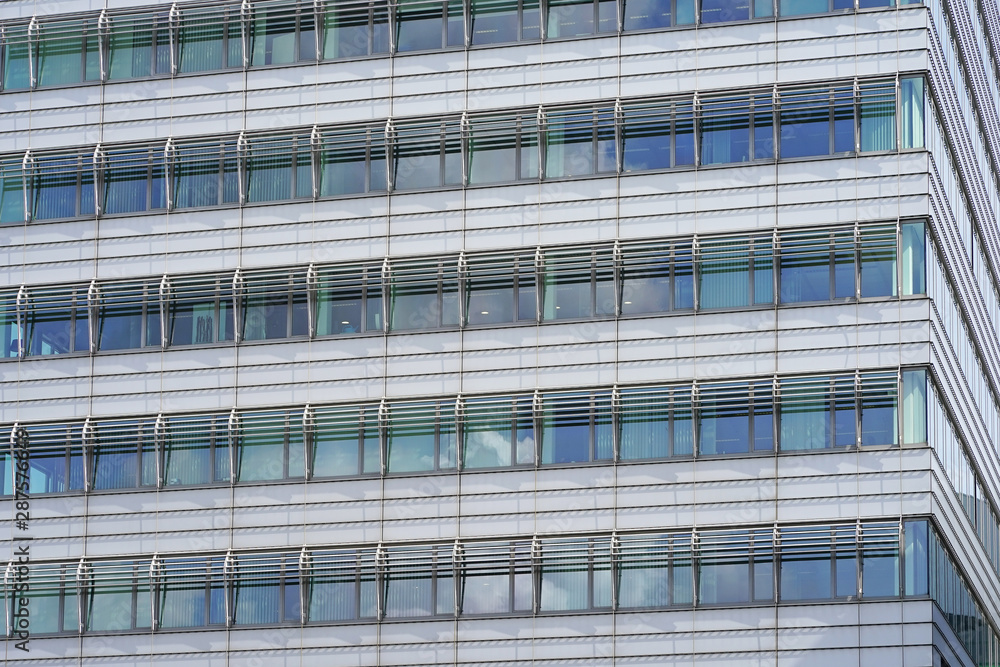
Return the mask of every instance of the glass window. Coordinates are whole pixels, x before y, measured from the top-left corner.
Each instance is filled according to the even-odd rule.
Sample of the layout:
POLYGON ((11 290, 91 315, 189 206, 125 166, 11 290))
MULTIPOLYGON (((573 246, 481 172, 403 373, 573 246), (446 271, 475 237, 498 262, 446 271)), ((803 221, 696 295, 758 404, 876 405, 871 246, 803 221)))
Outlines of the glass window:
POLYGON ((109 66, 108 79, 115 80, 142 78, 160 74, 170 74, 171 69, 169 23, 167 13, 134 18, 117 17, 113 19, 108 40, 109 50, 109 66))
POLYGON ((693 601, 691 535, 660 536, 623 536, 621 543, 618 570, 618 604, 620 608, 663 607, 673 605, 690 605, 693 601))
POLYGON ((835 597, 853 597, 857 595, 857 566, 855 525, 829 528, 818 527, 786 528, 781 530, 780 583, 780 596, 782 601, 829 599, 835 597))
POLYGON ((243 63, 240 10, 239 4, 207 9, 193 9, 183 11, 178 34, 178 72, 185 73, 218 70, 228 68, 242 67, 243 63))
POLYGON ((385 617, 390 618, 430 616, 454 613, 454 588, 452 556, 452 547, 392 548, 387 551, 387 570, 385 576, 385 617))
POLYGON ((103 563, 95 567, 90 586, 85 599, 85 630, 95 632, 112 632, 135 629, 147 629, 151 627, 151 607, 149 573, 149 562, 122 562, 120 563, 103 563))
POLYGON ((317 409, 311 435, 311 448, 312 476, 317 477, 334 477, 364 474, 379 474, 381 470, 381 460, 378 415, 377 408, 340 409, 334 408, 317 409))
POLYGON ((545 136, 545 178, 555 178, 586 175, 597 173, 612 173, 616 171, 616 158, 614 116, 612 111, 607 109, 597 109, 588 111, 553 113, 549 116, 545 136))
POLYGON ((140 149, 128 151, 117 151, 110 153, 104 166, 103 212, 107 214, 127 213, 166 208, 166 195, 164 185, 164 162, 162 149, 140 149))
POLYGON ((395 187, 398 190, 431 188, 452 185, 459 185, 463 184, 461 141, 461 136, 457 122, 446 122, 439 124, 408 127, 397 131, 394 153, 393 171, 395 187))
POLYGON ((533 603, 530 542, 513 542, 496 544, 466 544, 462 560, 461 611, 461 615, 498 614, 532 610, 533 603))
POLYGON ((855 254, 853 234, 849 231, 839 231, 827 234, 803 234, 782 239, 780 250, 780 294, 782 303, 794 303, 852 298, 856 295, 855 282, 855 254))
POLYGON ((385 171, 384 134, 381 130, 370 129, 331 131, 325 132, 322 138, 322 150, 320 158, 319 190, 320 196, 336 196, 386 190, 387 184, 385 171))
POLYGON ((388 469, 389 473, 446 470, 455 469, 455 422, 454 403, 442 402, 428 402, 392 406, 388 433, 387 453, 388 457, 388 469))
POLYGON ((862 446, 879 445, 893 445, 898 443, 898 390, 896 377, 862 376, 860 403, 861 442, 862 446))
POLYGON ((401 52, 439 49, 452 46, 465 46, 463 3, 459 0, 400 0, 396 7, 397 51, 401 52))
POLYGON ((896 229, 890 227, 863 229, 860 239, 860 289, 862 297, 885 297, 897 295, 897 275, 896 252, 897 246, 896 229))
POLYGON ((32 295, 27 316, 28 355, 35 356, 62 354, 73 352, 88 352, 90 348, 90 337, 86 294, 81 290, 67 293, 39 292, 32 295))
POLYGON ((846 9, 853 9, 853 0, 779 0, 779 14, 782 16, 792 16, 808 14, 813 14, 846 9))
POLYGON ((16 293, 12 291, 5 294, 0 291, 0 357, 11 358, 16 357, 20 354, 23 336, 17 309, 16 293))
POLYGON ((545 257, 545 267, 542 304, 542 320, 555 320, 611 316, 615 315, 614 270, 611 248, 596 248, 588 253, 551 253, 545 257))
POLYGON ((471 326, 521 321, 536 321, 536 273, 533 255, 511 256, 470 256, 465 291, 466 302, 465 306, 466 324, 471 326))
POLYGON ((539 26, 540 22, 539 5, 538 0, 471 0, 470 10, 471 26, 471 44, 476 45, 515 42, 520 39, 529 40, 538 40, 540 35, 539 26))
POLYGON ((861 554, 862 577, 861 579, 863 596, 867 599, 879 597, 896 597, 900 594, 899 585, 899 537, 897 524, 865 526, 864 542, 861 554))
POLYGON ((902 286, 902 295, 926 294, 926 236, 923 222, 901 224, 901 238, 902 286))
POLYGON ((157 485, 155 443, 152 421, 124 421, 122 422, 101 422, 96 425, 96 432, 92 458, 93 464, 93 490, 108 490, 157 485))
POLYGON ((27 25, 4 26, 2 59, 3 71, 3 90, 27 89, 31 86, 30 67, 31 47, 29 42, 27 25))
POLYGON ((901 147, 905 149, 920 148, 924 147, 924 126, 925 106, 924 95, 924 79, 919 76, 900 79, 901 135, 901 147))
POLYGON ((760 383, 748 385, 711 385, 704 388, 700 395, 699 424, 699 453, 707 455, 747 453, 753 451, 768 451, 773 449, 773 410, 770 385, 760 383))
POLYGON ((282 138, 262 139, 254 143, 247 158, 247 201, 252 203, 312 197, 312 159, 309 137, 294 137, 289 139, 282 138))
POLYGON ((242 482, 304 477, 304 456, 302 412, 280 412, 252 413, 241 415, 239 445, 237 452, 237 481, 242 482))
POLYGON ((225 594, 222 557, 209 558, 171 558, 163 561, 163 575, 158 587, 158 622, 160 628, 179 628, 200 627, 208 625, 220 625, 226 623, 225 594))
POLYGON ((348 551, 318 552, 313 555, 307 605, 309 622, 333 621, 375 617, 377 592, 374 550, 350 550, 348 551))
POLYGON ((42 23, 38 40, 38 87, 65 85, 100 79, 99 47, 96 20, 42 23))
POLYGON ((239 182, 236 143, 232 141, 224 141, 216 143, 177 148, 172 166, 173 205, 177 208, 206 207, 239 202, 239 182))
POLYGON ((269 9, 257 8, 251 23, 251 66, 259 66, 285 64, 316 59, 315 15, 310 7, 279 7, 269 9))
POLYGON ((286 622, 297 623, 301 622, 298 561, 298 556, 250 556, 240 558, 237 563, 237 570, 233 584, 233 604, 236 625, 248 625, 271 624, 286 622))
POLYGON ((890 82, 885 83, 867 84, 860 85, 859 122, 860 151, 888 151, 896 149, 896 101, 895 86, 890 82))
POLYGON ((533 179, 538 177, 537 123, 535 115, 525 115, 512 118, 486 118, 473 121, 469 139, 469 183, 473 185, 492 183, 512 182, 521 179, 533 179))
POLYGON ((541 463, 552 464, 610 460, 613 455, 613 438, 610 394, 573 393, 569 394, 552 394, 543 396, 543 405, 541 443, 541 463))
POLYGON ((390 329, 394 331, 457 326, 459 317, 459 286, 457 264, 453 261, 430 264, 424 260, 407 265, 400 263, 393 267, 392 274, 390 310, 390 329))
MULTIPOLYGON (((76 593, 76 566, 50 565, 44 569, 34 568, 29 570, 31 590, 30 605, 30 633, 35 634, 47 634, 64 632, 74 634, 78 633, 78 605, 76 593)), ((6 605, 11 605, 9 597, 6 605)))
POLYGON ((663 245, 657 247, 629 249, 623 254, 621 304, 622 315, 666 312, 693 308, 693 265, 691 244, 687 241, 663 245))
POLYGON ((382 331, 382 289, 381 270, 377 267, 348 267, 323 270, 319 278, 317 302, 317 336, 350 334, 366 331, 382 331))
POLYGON ((722 604, 745 603, 752 601, 764 601, 773 599, 773 542, 770 531, 759 530, 745 531, 711 531, 701 535, 701 548, 698 571, 698 601, 703 604, 722 604))
POLYGON ((704 240, 700 247, 699 272, 699 305, 702 309, 735 307, 773 303, 773 259, 770 239, 761 238, 739 239, 704 240))
POLYGON ((38 157, 31 181, 31 211, 33 220, 40 220, 75 217, 94 214, 94 202, 93 161, 92 156, 54 156, 38 157))
POLYGON ((626 390, 621 393, 619 412, 620 459, 625 460, 649 459, 692 455, 693 449, 691 387, 678 387, 671 389, 650 390, 646 389, 626 390))
POLYGON ((489 398, 468 400, 465 407, 463 438, 463 469, 480 469, 534 464, 535 455, 535 437, 531 397, 489 398))
POLYGON ((82 423, 70 426, 54 425, 35 425, 26 427, 29 437, 29 494, 47 494, 83 490, 84 484, 82 423))
POLYGON ((188 417, 171 417, 167 425, 167 436, 164 443, 164 483, 168 486, 207 484, 214 482, 228 482, 230 478, 230 465, 228 415, 204 415, 188 417))
POLYGON ((853 89, 845 87, 826 90, 789 91, 782 95, 780 111, 780 157, 785 158, 826 155, 853 151, 855 147, 853 89))
POLYGON ((928 442, 927 372, 923 369, 903 371, 902 376, 903 398, 903 444, 918 444, 928 442))
POLYGON ((611 607, 611 555, 610 540, 603 538, 580 539, 579 538, 543 540, 542 544, 542 559, 539 598, 539 610, 543 612, 550 611, 563 611, 611 607))
POLYGON ((739 21, 747 21, 750 17, 750 0, 701 0, 701 23, 713 23, 739 21))
POLYGON ((612 0, 548 0, 547 38, 569 37, 617 31, 617 4, 612 0))
POLYGON ((623 172, 638 171, 650 169, 661 169, 694 164, 694 124, 693 105, 689 102, 661 103, 653 105, 628 108, 624 110, 623 145, 623 172))
POLYGON ((25 222, 24 207, 24 196, 21 160, 0 161, 0 224, 15 223, 19 224, 25 222))
POLYGON ((829 396, 829 384, 821 379, 785 380, 781 383, 780 424, 780 446, 782 451, 821 449, 831 446, 831 433, 832 423, 829 396))
MULTIPOLYGON (((672 23, 672 0, 625 0, 624 27, 626 31, 653 29, 670 27, 672 23)), ((682 5, 685 0, 680 0, 682 5)))
POLYGON ((929 594, 929 570, 930 556, 928 523, 924 520, 919 521, 909 521, 904 523, 904 560, 905 568, 903 580, 904 586, 904 596, 920 596, 929 594))
POLYGON ((324 16, 324 38, 323 59, 351 58, 372 54, 389 52, 389 36, 388 9, 385 3, 378 2, 365 5, 328 7, 324 16))
POLYGON ((113 285, 102 287, 100 295, 100 305, 98 309, 98 350, 108 350, 134 349, 146 346, 161 346, 161 336, 158 285, 113 285))
POLYGON ((221 278, 202 281, 195 279, 178 281, 173 289, 170 302, 170 345, 206 344, 221 341, 232 341, 234 332, 232 290, 232 281, 221 278))
POLYGON ((290 274, 251 276, 246 280, 246 293, 243 299, 243 337, 246 341, 279 339, 308 335, 308 296, 305 274, 290 274))

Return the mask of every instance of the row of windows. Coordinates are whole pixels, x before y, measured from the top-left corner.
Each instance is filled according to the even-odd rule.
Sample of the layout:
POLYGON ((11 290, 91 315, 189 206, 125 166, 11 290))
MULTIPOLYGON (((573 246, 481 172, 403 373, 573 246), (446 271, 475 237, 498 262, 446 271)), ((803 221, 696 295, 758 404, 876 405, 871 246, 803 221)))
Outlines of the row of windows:
POLYGON ((462 397, 346 405, 325 405, 276 410, 235 410, 225 413, 89 420, 72 423, 14 425, 10 438, 11 448, 0 457, 4 495, 17 488, 36 494, 255 482, 288 479, 324 479, 387 474, 466 471, 620 461, 643 461, 900 445, 926 437, 926 399, 924 370, 813 377, 791 377, 639 387, 545 391, 517 395, 462 397), (28 449, 27 461, 11 462, 20 447, 28 449))
MULTIPOLYGON (((869 521, 829 525, 777 525, 719 530, 696 530, 405 545, 376 545, 354 548, 304 548, 298 552, 177 556, 25 566, 30 590, 31 634, 76 633, 364 621, 540 614, 594 610, 641 610, 802 601, 891 599, 933 596, 951 612, 953 594, 942 589, 946 583, 964 591, 973 608, 956 608, 948 618, 965 630, 959 636, 982 635, 991 655, 997 639, 927 520, 869 521)), ((12 563, 5 576, 8 637, 17 625, 10 612, 18 602, 14 587, 19 567, 12 563)))
POLYGON ((731 97, 690 96, 665 100, 623 101, 588 107, 558 107, 384 123, 358 127, 331 126, 284 133, 246 134, 210 139, 183 139, 136 146, 99 146, 95 149, 46 152, 0 157, 0 222, 7 223, 153 211, 347 196, 359 194, 634 172, 923 147, 924 79, 907 77, 898 83, 882 80, 849 81, 821 87, 772 89, 731 97))
POLYGON ((35 286, 0 293, 0 350, 5 358, 187 345, 347 335, 368 332, 435 330, 752 307, 779 304, 846 302, 861 298, 892 298, 920 294, 925 290, 926 233, 923 221, 891 225, 873 225, 731 237, 700 237, 501 252, 467 253, 433 258, 387 259, 379 263, 242 270, 221 274, 71 285, 35 286))
POLYGON ((932 446, 958 499, 971 523, 995 571, 1000 575, 1000 516, 996 511, 980 475, 973 462, 967 442, 946 408, 941 393, 926 371, 913 371, 927 376, 922 381, 919 374, 910 378, 911 395, 918 405, 926 405, 926 416, 921 419, 911 420, 918 429, 926 427, 926 433, 918 432, 907 436, 918 442, 926 441, 932 446))
MULTIPOLYGON (((895 6, 897 0, 824 0, 670 0, 408 0, 320 3, 271 2, 176 5, 169 9, 116 11, 71 18, 52 16, 0 24, 0 89, 17 90, 92 82, 125 80, 239 68, 314 62, 400 52, 423 51, 539 40, 544 33, 548 39, 767 18, 895 6)), ((919 4, 914 0, 900 0, 900 4, 919 4)))

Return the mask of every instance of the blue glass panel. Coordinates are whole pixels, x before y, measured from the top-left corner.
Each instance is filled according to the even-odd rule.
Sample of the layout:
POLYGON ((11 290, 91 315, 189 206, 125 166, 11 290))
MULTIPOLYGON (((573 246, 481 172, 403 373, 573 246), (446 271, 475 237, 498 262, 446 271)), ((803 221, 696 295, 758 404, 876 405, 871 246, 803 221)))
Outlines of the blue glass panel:
POLYGON ((738 21, 743 21, 748 20, 749 16, 750 0, 702 0, 701 5, 701 23, 712 23, 738 21))

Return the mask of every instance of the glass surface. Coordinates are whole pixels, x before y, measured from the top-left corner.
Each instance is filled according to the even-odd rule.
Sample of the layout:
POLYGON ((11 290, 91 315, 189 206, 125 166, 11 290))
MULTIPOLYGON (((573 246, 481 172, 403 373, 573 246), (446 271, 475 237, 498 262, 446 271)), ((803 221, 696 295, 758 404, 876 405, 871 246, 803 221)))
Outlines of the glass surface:
POLYGON ((860 284, 862 297, 883 297, 896 296, 896 275, 897 271, 896 262, 896 241, 895 237, 869 239, 863 237, 861 241, 861 249, 860 284))
POLYGON ((862 588, 863 594, 866 599, 877 597, 894 597, 899 595, 899 561, 897 548, 890 547, 877 549, 864 549, 862 560, 862 588))
POLYGON ((2 57, 3 73, 3 90, 27 89, 31 86, 30 69, 30 49, 27 30, 27 26, 10 27, 4 37, 2 57))
POLYGON ((541 438, 542 450, 541 460, 542 464, 582 462, 590 460, 591 429, 590 424, 590 403, 584 395, 579 397, 553 397, 544 399, 546 407, 543 413, 541 438))
MULTIPOLYGON (((170 486, 197 484, 206 484, 215 480, 228 480, 228 454, 225 469, 213 474, 213 442, 218 437, 225 437, 224 433, 213 432, 214 420, 209 417, 182 418, 171 418, 169 425, 170 434, 166 441, 166 450, 164 455, 165 473, 165 485, 170 486)), ((229 449, 223 445, 222 450, 229 449)))
MULTIPOLYGON (((363 136, 356 138, 329 137, 325 142, 320 165, 320 196, 337 196, 365 192, 369 189, 367 179, 369 171, 367 159, 367 143, 363 136)), ((384 182, 374 189, 384 189, 384 182)))
POLYGON ((699 304, 702 309, 737 307, 749 305, 749 285, 750 257, 747 251, 747 242, 731 241, 721 242, 706 242, 703 246, 699 269, 699 304))
POLYGON ((800 549, 789 548, 781 554, 780 591, 782 601, 829 599, 832 595, 831 553, 827 549, 817 548, 810 550, 807 546, 800 549))
POLYGON ((750 415, 746 398, 733 397, 714 399, 710 392, 702 398, 699 425, 699 453, 707 455, 745 453, 750 450, 750 415))
POLYGON ((433 408, 428 408, 432 411, 430 415, 405 414, 394 420, 389 427, 388 440, 388 473, 421 471, 431 471, 436 469, 437 424, 433 412, 433 408))
POLYGON ((201 288, 177 289, 170 305, 171 316, 170 329, 170 345, 200 344, 233 339, 233 316, 232 301, 229 289, 218 297, 213 297, 215 291, 211 285, 201 288))
POLYGON ((68 158, 39 158, 36 175, 32 179, 33 194, 32 209, 32 217, 36 220, 67 218, 82 215, 94 215, 94 192, 92 168, 83 166, 83 156, 68 158))
POLYGON ((519 172, 518 163, 517 136, 513 133, 487 132, 474 132, 469 141, 469 184, 476 184, 508 182, 517 180, 519 172))
POLYGON ((830 154, 831 112, 828 95, 821 93, 808 95, 798 95, 782 103, 780 115, 780 155, 784 158, 824 155, 830 154))
POLYGON ((239 6, 231 6, 224 11, 214 12, 199 12, 195 10, 184 12, 180 25, 178 40, 178 71, 182 73, 218 70, 227 67, 242 67, 242 42, 239 19, 239 6))
POLYGON ((924 89, 924 79, 920 77, 908 77, 900 80, 901 134, 901 147, 905 149, 920 148, 924 146, 924 118, 925 112, 924 89))
POLYGON ((235 142, 224 142, 214 146, 208 145, 178 150, 173 172, 175 207, 180 208, 214 206, 225 203, 234 203, 239 201, 238 173, 235 142))
POLYGON ((43 24, 38 41, 38 87, 65 85, 99 78, 97 34, 95 21, 82 22, 43 24))
POLYGON ((310 578, 310 585, 308 603, 308 622, 347 620, 358 618, 358 587, 356 558, 354 554, 338 555, 334 556, 324 555, 322 565, 313 570, 314 574, 310 578))
POLYGON ((397 51, 401 52, 438 49, 442 48, 444 25, 444 14, 448 3, 440 0, 401 0, 396 8, 397 51))
POLYGON ((727 556, 703 553, 699 570, 699 602, 705 604, 728 604, 750 602, 750 593, 749 566, 745 555, 735 555, 727 556))
POLYGON ((388 51, 389 34, 387 8, 383 6, 363 6, 329 7, 323 21, 325 31, 323 53, 323 59, 349 58, 363 56, 372 53, 383 53, 388 51))
POLYGON ((883 151, 896 150, 896 98, 894 89, 881 85, 862 86, 860 91, 859 122, 860 151, 883 151))
POLYGON ((281 619, 281 590, 280 579, 276 574, 260 571, 256 568, 244 566, 236 577, 233 586, 233 598, 235 621, 236 625, 276 623, 281 619))
POLYGON ((670 456, 671 428, 667 395, 657 396, 644 396, 642 392, 623 392, 619 418, 620 430, 620 459, 625 460, 664 458, 670 456))
POLYGON ((568 37, 595 34, 595 4, 593 0, 549 0, 548 5, 548 23, 547 38, 568 37))
POLYGON ((750 0, 701 0, 701 23, 712 23, 738 21, 743 21, 748 20, 749 16, 750 0))
POLYGON ((626 31, 653 29, 671 27, 671 0, 625 0, 624 27, 626 31))
POLYGON ((829 4, 830 0, 779 0, 779 16, 794 16, 798 15, 822 13, 829 11, 829 4))
POLYGON ((861 442, 862 446, 877 445, 893 445, 898 443, 898 422, 896 389, 892 388, 877 392, 867 391, 863 393, 861 408, 861 442))
POLYGON ((27 317, 28 337, 28 354, 33 356, 62 354, 74 351, 89 351, 89 333, 87 325, 87 310, 83 308, 73 308, 73 300, 63 297, 51 297, 47 298, 35 298, 27 317))
POLYGON ((349 277, 357 274, 352 273, 342 276, 335 274, 321 279, 317 299, 318 310, 316 335, 324 336, 356 333, 364 330, 364 300, 363 281, 349 277))
POLYGON ((292 63, 296 61, 296 18, 294 10, 283 8, 269 11, 258 11, 251 23, 251 65, 258 66, 292 63))
POLYGON ((672 164, 671 157, 671 125, 669 116, 661 111, 637 109, 633 111, 626 111, 623 132, 623 172, 670 168, 672 164))
POLYGON ((829 400, 825 391, 816 388, 806 387, 782 386, 781 391, 780 424, 780 443, 782 451, 821 449, 831 446, 831 417, 829 407, 829 400))
POLYGON ((663 539, 644 547, 641 551, 627 553, 621 557, 618 573, 619 607, 624 608, 659 607, 670 605, 671 601, 670 563, 667 554, 669 553, 667 540, 663 539))
POLYGON ((471 33, 472 45, 492 44, 518 41, 519 25, 518 0, 471 0, 470 9, 472 28, 471 33))
POLYGON ((164 570, 167 575, 159 587, 159 627, 170 628, 200 627, 208 624, 206 616, 208 587, 206 583, 207 570, 203 559, 173 559, 164 565, 164 570))
POLYGON ((25 219, 24 210, 24 195, 20 165, 13 162, 0 163, 0 224, 19 223, 24 223, 25 219))
MULTIPOLYGON (((132 349, 142 347, 144 343, 143 330, 143 311, 142 294, 125 294, 116 296, 112 293, 104 296, 98 315, 99 319, 98 350, 111 350, 132 349)), ((159 343, 157 330, 156 343, 159 343)))
POLYGON ((733 107, 748 108, 748 99, 738 99, 719 103, 705 103, 703 107, 701 139, 701 163, 707 165, 749 161, 750 157, 750 115, 746 112, 738 113, 733 107))

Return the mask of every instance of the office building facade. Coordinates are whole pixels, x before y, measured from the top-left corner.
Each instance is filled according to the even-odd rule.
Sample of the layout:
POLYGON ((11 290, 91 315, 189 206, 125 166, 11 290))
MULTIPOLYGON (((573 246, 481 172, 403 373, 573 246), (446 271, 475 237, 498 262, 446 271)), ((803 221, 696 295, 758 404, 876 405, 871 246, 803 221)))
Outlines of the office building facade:
POLYGON ((976 0, 425 0, 193 2, 0 1, 0 419, 6 664, 388 665, 993 665, 1000 662, 1000 228, 999 10, 976 0))

